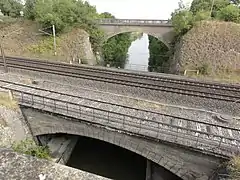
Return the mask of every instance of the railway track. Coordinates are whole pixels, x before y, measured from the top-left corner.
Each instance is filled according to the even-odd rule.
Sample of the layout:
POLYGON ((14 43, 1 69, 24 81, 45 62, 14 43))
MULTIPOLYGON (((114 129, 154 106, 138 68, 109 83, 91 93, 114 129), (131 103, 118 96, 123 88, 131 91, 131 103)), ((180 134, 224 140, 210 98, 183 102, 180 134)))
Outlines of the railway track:
MULTIPOLYGON (((192 80, 180 79, 165 77, 158 76, 146 75, 135 73, 116 71, 109 69, 106 72, 106 69, 93 67, 79 66, 61 63, 51 62, 39 60, 35 60, 20 58, 7 57, 7 66, 9 67, 35 71, 55 74, 92 80, 111 83, 134 87, 141 88, 158 91, 162 91, 186 95, 225 101, 240 103, 240 86, 236 85, 229 85, 214 83, 205 83, 192 80)), ((0 65, 3 65, 2 59, 0 65)))
MULTIPOLYGON (((88 115, 92 115, 92 109, 94 109, 94 112, 98 112, 97 117, 105 117, 110 115, 105 113, 110 111, 111 116, 116 120, 124 120, 126 124, 131 124, 128 126, 136 126, 138 123, 142 128, 145 127, 147 131, 148 129, 163 130, 180 133, 187 135, 191 137, 200 137, 207 140, 216 141, 220 141, 221 138, 224 139, 222 143, 228 144, 232 146, 240 146, 240 141, 238 142, 240 135, 240 130, 235 127, 228 127, 219 123, 218 124, 184 118, 156 112, 140 109, 130 107, 87 98, 77 96, 73 95, 69 95, 65 93, 53 91, 49 89, 40 88, 36 86, 32 86, 13 82, 0 79, 0 88, 14 90, 18 95, 25 94, 30 96, 26 97, 30 106, 33 99, 32 95, 37 97, 34 97, 35 104, 42 104, 42 96, 46 99, 44 104, 52 103, 53 104, 52 100, 67 102, 71 105, 67 106, 69 110, 79 108, 75 106, 81 106, 81 114, 84 110, 88 115)), ((54 102, 55 110, 57 105, 67 107, 63 105, 65 104, 54 102)), ((98 123, 102 121, 101 120, 96 119, 98 123)))

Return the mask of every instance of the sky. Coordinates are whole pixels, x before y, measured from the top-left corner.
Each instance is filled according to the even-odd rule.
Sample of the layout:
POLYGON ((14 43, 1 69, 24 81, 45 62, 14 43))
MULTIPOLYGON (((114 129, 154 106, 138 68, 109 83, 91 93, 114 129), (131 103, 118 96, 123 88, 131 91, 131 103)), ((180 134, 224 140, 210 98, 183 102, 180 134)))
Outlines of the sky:
MULTIPOLYGON (((116 18, 125 19, 123 18, 130 19, 161 19, 165 20, 170 18, 172 12, 177 8, 178 8, 178 4, 179 0, 126 0, 87 0, 91 5, 95 5, 99 13, 105 12, 109 12, 115 16, 116 18)), ((184 0, 184 3, 188 3, 192 1, 190 0, 184 0)))

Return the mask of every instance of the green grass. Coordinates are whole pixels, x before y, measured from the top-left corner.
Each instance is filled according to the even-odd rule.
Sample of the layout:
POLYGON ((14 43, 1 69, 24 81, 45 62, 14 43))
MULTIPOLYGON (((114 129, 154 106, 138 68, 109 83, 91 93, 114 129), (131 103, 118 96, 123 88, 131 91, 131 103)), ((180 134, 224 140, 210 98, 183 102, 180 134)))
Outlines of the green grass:
POLYGON ((198 74, 200 75, 192 74, 188 74, 187 77, 191 77, 200 79, 205 80, 212 80, 225 83, 240 83, 240 72, 236 71, 237 72, 225 73, 224 72, 212 75, 210 74, 206 75, 208 74, 198 74))
POLYGON ((41 146, 36 145, 34 141, 30 139, 25 139, 27 140, 21 140, 23 141, 13 143, 12 148, 17 152, 29 155, 39 158, 44 159, 51 159, 50 154, 50 152, 48 148, 47 147, 41 146))
POLYGON ((230 177, 234 180, 239 180, 240 178, 240 156, 236 156, 232 158, 228 165, 228 169, 230 172, 230 177))
POLYGON ((0 93, 0 105, 6 107, 10 109, 13 109, 14 110, 18 108, 18 104, 17 101, 13 100, 11 100, 8 94, 9 93, 1 92, 0 93))
MULTIPOLYGON (((34 53, 40 54, 49 53, 53 53, 54 49, 53 42, 53 37, 49 37, 45 38, 44 40, 42 40, 37 44, 32 45, 27 48, 29 52, 34 53)), ((57 47, 60 42, 60 38, 58 36, 56 39, 56 43, 57 47)))

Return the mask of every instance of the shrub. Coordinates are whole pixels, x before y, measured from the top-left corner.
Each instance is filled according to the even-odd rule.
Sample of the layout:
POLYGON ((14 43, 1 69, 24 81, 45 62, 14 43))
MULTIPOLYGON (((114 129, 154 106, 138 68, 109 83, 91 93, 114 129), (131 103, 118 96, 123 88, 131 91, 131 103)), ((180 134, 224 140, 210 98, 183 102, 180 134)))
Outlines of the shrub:
POLYGON ((230 174, 231 179, 236 180, 240 179, 240 156, 235 156, 237 157, 233 157, 229 163, 228 165, 228 169, 230 174))
POLYGON ((12 146, 12 148, 17 152, 22 153, 33 156, 39 158, 46 159, 50 159, 50 153, 49 149, 45 146, 40 146, 36 145, 34 141, 29 139, 28 139, 17 142, 19 143, 15 142, 12 146))

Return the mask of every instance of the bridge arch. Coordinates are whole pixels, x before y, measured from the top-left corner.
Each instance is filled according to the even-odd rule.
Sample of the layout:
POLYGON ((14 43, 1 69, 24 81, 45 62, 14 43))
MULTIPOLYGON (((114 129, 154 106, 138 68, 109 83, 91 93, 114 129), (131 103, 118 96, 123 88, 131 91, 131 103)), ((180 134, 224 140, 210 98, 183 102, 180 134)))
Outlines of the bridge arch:
POLYGON ((157 35, 159 34, 146 32, 140 31, 129 31, 125 30, 127 31, 115 32, 117 33, 106 34, 104 38, 104 42, 108 41, 109 39, 115 36, 126 33, 138 32, 139 33, 144 33, 156 38, 160 41, 165 45, 166 45, 166 47, 170 48, 170 42, 167 41, 162 38, 164 37, 157 35))
POLYGON ((129 32, 136 32, 145 33, 155 37, 162 41, 166 46, 170 47, 170 43, 171 43, 174 37, 174 33, 172 25, 158 25, 160 26, 152 25, 145 26, 139 25, 131 25, 123 24, 119 25, 115 24, 99 24, 99 28, 104 32, 105 32, 105 36, 104 39, 106 40, 118 34, 129 32))
POLYGON ((152 141, 120 132, 118 132, 113 129, 107 129, 99 125, 95 125, 82 121, 71 119, 67 119, 60 116, 52 116, 51 114, 41 113, 40 111, 26 108, 22 108, 23 115, 24 115, 31 129, 34 136, 37 136, 51 134, 67 134, 83 136, 92 138, 107 142, 118 146, 133 152, 142 156, 163 167, 184 180, 207 180, 209 175, 212 173, 210 166, 217 166, 219 161, 212 157, 196 154, 191 151, 187 151, 178 147, 172 145, 168 145, 163 143, 157 142, 152 141), (201 165, 201 170, 196 163, 197 160, 201 165))

